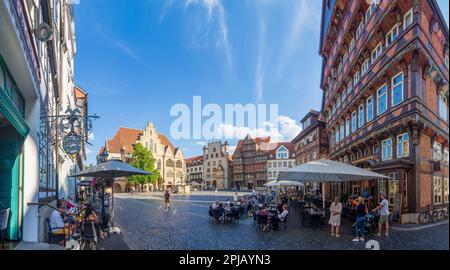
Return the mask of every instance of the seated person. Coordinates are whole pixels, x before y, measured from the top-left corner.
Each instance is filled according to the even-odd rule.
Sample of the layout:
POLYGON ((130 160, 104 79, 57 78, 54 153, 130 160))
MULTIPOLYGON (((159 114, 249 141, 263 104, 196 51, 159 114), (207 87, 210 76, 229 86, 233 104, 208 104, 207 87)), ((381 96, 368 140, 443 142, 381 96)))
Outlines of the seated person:
POLYGON ((218 205, 217 209, 219 212, 220 216, 222 216, 224 214, 225 210, 222 203, 219 203, 219 207, 218 205))
POLYGON ((281 214, 279 210, 277 215, 272 219, 276 222, 284 222, 284 221, 286 217, 289 213, 288 211, 288 207, 285 203, 282 207, 282 209, 281 214))
MULTIPOLYGON (((258 204, 258 210, 256 212, 256 216, 266 216, 268 219, 269 215, 269 212, 268 212, 266 207, 265 206, 260 204, 259 206, 258 204)), ((263 231, 267 231, 268 229, 267 224, 263 224, 263 231)))
POLYGON ((212 209, 215 209, 219 207, 219 201, 215 201, 212 206, 212 209))
POLYGON ((103 239, 105 238, 103 233, 104 232, 100 230, 98 221, 98 217, 91 205, 89 205, 86 210, 84 217, 84 221, 87 222, 94 222, 95 228, 101 239, 103 239))
POLYGON ((231 202, 230 199, 226 199, 226 203, 225 201, 227 207, 230 207, 231 202))
POLYGON ((77 207, 77 204, 73 202, 73 199, 70 195, 66 201, 66 206, 67 210, 71 210, 72 208, 77 207))
MULTIPOLYGON (((53 211, 51 215, 49 220, 51 231, 53 234, 58 235, 62 235, 64 236, 66 240, 68 240, 70 236, 70 231, 69 226, 65 221, 63 218, 63 215, 65 211, 65 207, 63 202, 59 200, 57 208, 59 209, 53 211)), ((60 244, 63 245, 64 241, 61 241, 60 244)))

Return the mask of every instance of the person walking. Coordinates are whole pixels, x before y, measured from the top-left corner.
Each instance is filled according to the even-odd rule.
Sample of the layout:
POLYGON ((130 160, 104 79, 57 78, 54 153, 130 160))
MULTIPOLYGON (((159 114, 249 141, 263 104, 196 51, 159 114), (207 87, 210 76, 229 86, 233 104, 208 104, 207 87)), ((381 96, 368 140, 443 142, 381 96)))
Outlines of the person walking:
POLYGON ((330 216, 329 223, 331 226, 331 236, 341 237, 340 236, 340 228, 341 218, 342 208, 342 204, 339 200, 338 196, 335 196, 335 201, 331 204, 330 209, 330 216))
POLYGON ((170 195, 169 190, 166 190, 164 194, 164 198, 165 206, 166 211, 170 210, 170 195))
POLYGON ((358 197, 357 205, 356 210, 356 218, 355 233, 355 237, 352 242, 363 241, 364 241, 365 231, 365 222, 366 216, 368 213, 368 209, 366 205, 365 206, 363 197, 358 197), (361 236, 358 235, 361 233, 361 236))
POLYGON ((378 227, 378 237, 381 237, 381 235, 383 224, 385 225, 385 236, 388 237, 389 235, 389 224, 388 226, 389 220, 389 203, 387 199, 385 194, 380 194, 381 201, 378 206, 374 209, 371 211, 374 212, 380 210, 380 217, 378 227))

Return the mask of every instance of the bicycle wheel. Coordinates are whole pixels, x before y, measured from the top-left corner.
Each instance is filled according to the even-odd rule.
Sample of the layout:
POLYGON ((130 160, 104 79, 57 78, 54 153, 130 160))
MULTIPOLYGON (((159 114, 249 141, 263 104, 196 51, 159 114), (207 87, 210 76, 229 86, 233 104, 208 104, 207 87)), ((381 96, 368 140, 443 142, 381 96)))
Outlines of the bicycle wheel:
POLYGON ((419 223, 422 224, 426 224, 430 222, 430 220, 429 215, 425 212, 424 212, 420 214, 418 218, 419 223))
POLYGON ((432 216, 432 220, 433 222, 435 221, 439 221, 439 217, 440 211, 437 210, 433 212, 432 216))

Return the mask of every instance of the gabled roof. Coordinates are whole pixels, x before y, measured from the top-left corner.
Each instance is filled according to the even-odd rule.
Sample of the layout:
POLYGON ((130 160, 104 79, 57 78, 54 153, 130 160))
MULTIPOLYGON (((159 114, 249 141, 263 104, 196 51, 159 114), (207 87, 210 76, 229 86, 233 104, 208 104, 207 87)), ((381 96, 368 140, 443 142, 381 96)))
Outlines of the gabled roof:
POLYGON ((196 164, 197 164, 203 161, 203 155, 199 156, 197 156, 189 158, 185 160, 186 165, 189 166, 196 164))
POLYGON ((289 159, 294 152, 294 144, 290 142, 280 142, 278 143, 270 143, 268 147, 268 151, 267 151, 269 155, 273 155, 275 157, 278 149, 283 146, 289 151, 289 159))
POLYGON ((114 137, 112 140, 107 140, 107 146, 109 153, 121 153, 121 149, 124 148, 126 154, 131 154, 134 150, 134 146, 136 142, 140 137, 143 133, 143 131, 141 130, 129 128, 121 128, 123 127, 119 128, 114 137))
POLYGON ((241 140, 239 140, 238 144, 235 151, 242 151, 242 147, 245 140, 248 139, 252 140, 259 146, 263 145, 264 144, 269 144, 270 142, 270 137, 263 137, 253 138, 249 135, 247 135, 245 139, 241 140))
POLYGON ((158 138, 160 139, 162 146, 163 144, 166 148, 169 147, 172 153, 175 154, 175 150, 176 150, 172 143, 168 140, 166 136, 162 134, 158 134, 158 138))
POLYGON ((86 98, 87 94, 86 91, 85 91, 78 86, 74 86, 74 94, 76 99, 82 99, 86 98))

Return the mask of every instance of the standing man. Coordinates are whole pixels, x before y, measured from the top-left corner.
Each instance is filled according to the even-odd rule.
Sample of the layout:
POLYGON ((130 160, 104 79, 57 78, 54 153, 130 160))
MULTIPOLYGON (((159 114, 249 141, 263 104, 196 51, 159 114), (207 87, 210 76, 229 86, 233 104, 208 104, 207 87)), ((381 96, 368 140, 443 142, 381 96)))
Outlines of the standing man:
POLYGON ((389 235, 389 224, 388 226, 389 220, 389 203, 387 199, 386 200, 386 195, 382 194, 379 196, 381 197, 381 201, 378 206, 374 209, 373 208, 373 212, 379 210, 380 210, 380 217, 378 227, 378 236, 381 237, 382 225, 385 224, 385 236, 388 237, 389 235))
POLYGON ((165 206, 166 211, 170 210, 170 194, 168 190, 166 190, 164 194, 164 198, 165 206))

